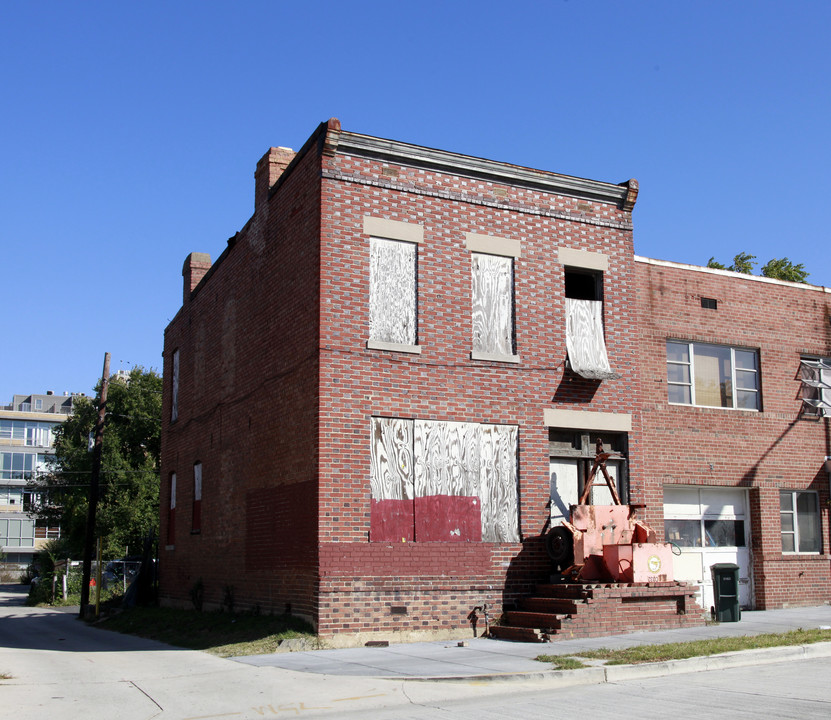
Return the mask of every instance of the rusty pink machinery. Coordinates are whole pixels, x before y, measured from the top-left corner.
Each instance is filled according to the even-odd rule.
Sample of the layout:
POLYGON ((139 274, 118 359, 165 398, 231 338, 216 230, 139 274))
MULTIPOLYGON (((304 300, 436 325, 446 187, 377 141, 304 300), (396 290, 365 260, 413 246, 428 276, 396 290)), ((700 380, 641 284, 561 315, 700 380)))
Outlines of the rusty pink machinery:
POLYGON ((578 504, 570 507, 570 519, 551 529, 546 538, 546 544, 550 557, 565 579, 578 582, 600 581, 628 583, 668 582, 673 581, 672 544, 657 541, 656 532, 636 517, 637 510, 644 505, 622 504, 614 483, 606 467, 606 460, 617 455, 603 451, 602 442, 599 438, 596 442, 596 456, 578 504), (614 505, 591 505, 591 488, 606 481, 614 505), (604 480, 596 480, 599 471, 604 480))

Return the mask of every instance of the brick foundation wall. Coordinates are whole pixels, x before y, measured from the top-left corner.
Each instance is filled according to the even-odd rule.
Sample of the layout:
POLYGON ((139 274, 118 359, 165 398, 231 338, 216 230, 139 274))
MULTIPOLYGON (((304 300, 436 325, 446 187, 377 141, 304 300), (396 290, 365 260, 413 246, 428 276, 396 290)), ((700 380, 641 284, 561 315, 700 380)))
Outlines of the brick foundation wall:
POLYGON ((498 618, 502 611, 533 590, 537 583, 549 578, 550 568, 541 542, 534 538, 524 544, 506 544, 472 543, 454 544, 435 542, 394 544, 386 543, 329 543, 321 546, 320 634, 458 630, 471 627, 467 616, 474 607, 486 604, 491 618, 498 618))
POLYGON ((641 484, 633 487, 633 502, 647 503, 647 522, 660 530, 662 526, 663 487, 672 484, 747 488, 749 492, 752 567, 756 609, 823 604, 831 599, 831 573, 829 549, 829 477, 822 465, 831 445, 828 420, 801 419, 799 364, 801 354, 831 355, 831 296, 821 288, 756 280, 729 273, 715 273, 674 265, 662 265, 639 260, 635 263, 643 402, 640 458, 644 461, 641 484), (750 348, 759 350, 762 405, 760 412, 672 405, 667 400, 666 342, 667 338, 750 348), (779 497, 779 490, 816 490, 819 498, 822 533, 822 554, 782 554, 779 497), (717 310, 701 308, 701 297, 717 299, 717 310))

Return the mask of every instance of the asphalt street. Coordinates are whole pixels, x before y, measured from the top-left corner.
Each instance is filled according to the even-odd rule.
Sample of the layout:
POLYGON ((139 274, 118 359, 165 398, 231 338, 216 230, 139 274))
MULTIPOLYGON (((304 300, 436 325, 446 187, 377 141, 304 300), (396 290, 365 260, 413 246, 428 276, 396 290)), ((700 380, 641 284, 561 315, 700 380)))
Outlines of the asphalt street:
MULTIPOLYGON (((478 639, 462 648, 454 641, 262 656, 230 660, 90 627, 76 619, 75 612, 22 606, 25 588, 0 585, 0 673, 9 677, 0 681, 0 717, 56 720, 110 715, 126 720, 154 718, 192 720, 276 717, 403 718, 454 717, 482 719, 492 717, 548 718, 590 714, 596 717, 619 717, 623 702, 633 712, 690 717, 784 717, 825 718, 831 716, 831 690, 825 681, 831 668, 831 643, 786 649, 645 666, 622 666, 561 672, 547 670, 529 653, 549 652, 564 644, 528 645, 478 639), (272 661, 310 655, 324 658, 316 669, 287 669, 272 661), (439 661, 443 674, 432 675, 439 661)), ((772 629, 802 621, 802 626, 831 624, 831 607, 757 615, 754 624, 772 629)), ((736 622, 724 631, 742 634, 736 622)), ((606 638, 606 645, 627 640, 606 638)))

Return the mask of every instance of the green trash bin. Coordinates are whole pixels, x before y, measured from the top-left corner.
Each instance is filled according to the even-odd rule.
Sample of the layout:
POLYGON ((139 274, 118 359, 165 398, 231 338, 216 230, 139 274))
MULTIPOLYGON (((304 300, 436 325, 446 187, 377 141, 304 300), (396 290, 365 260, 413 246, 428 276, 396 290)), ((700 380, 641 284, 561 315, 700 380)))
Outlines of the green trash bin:
POLYGON ((732 563, 718 563, 711 566, 714 593, 715 609, 715 619, 720 622, 738 622, 741 618, 739 599, 739 566, 732 563))

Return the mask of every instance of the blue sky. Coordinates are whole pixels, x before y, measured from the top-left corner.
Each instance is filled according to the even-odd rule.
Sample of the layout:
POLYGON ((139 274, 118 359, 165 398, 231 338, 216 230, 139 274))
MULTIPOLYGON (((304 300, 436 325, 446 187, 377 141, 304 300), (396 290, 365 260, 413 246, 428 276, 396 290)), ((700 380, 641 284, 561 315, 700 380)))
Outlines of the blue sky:
POLYGON ((100 375, 105 351, 112 353, 112 368, 160 367, 164 329, 181 304, 181 266, 188 252, 201 251, 216 257, 253 212, 253 174, 256 161, 272 144, 299 148, 318 123, 335 115, 347 130, 609 182, 638 178, 641 192, 634 213, 636 253, 695 265, 749 251, 761 261, 784 256, 806 265, 812 283, 831 286, 826 216, 831 192, 831 44, 831 2, 524 1, 316 2, 59 2, 7 2, 0 14, 0 82, 4 111, 0 117, 0 255, 5 303, 0 319, 0 405, 17 392, 90 392, 100 375))

